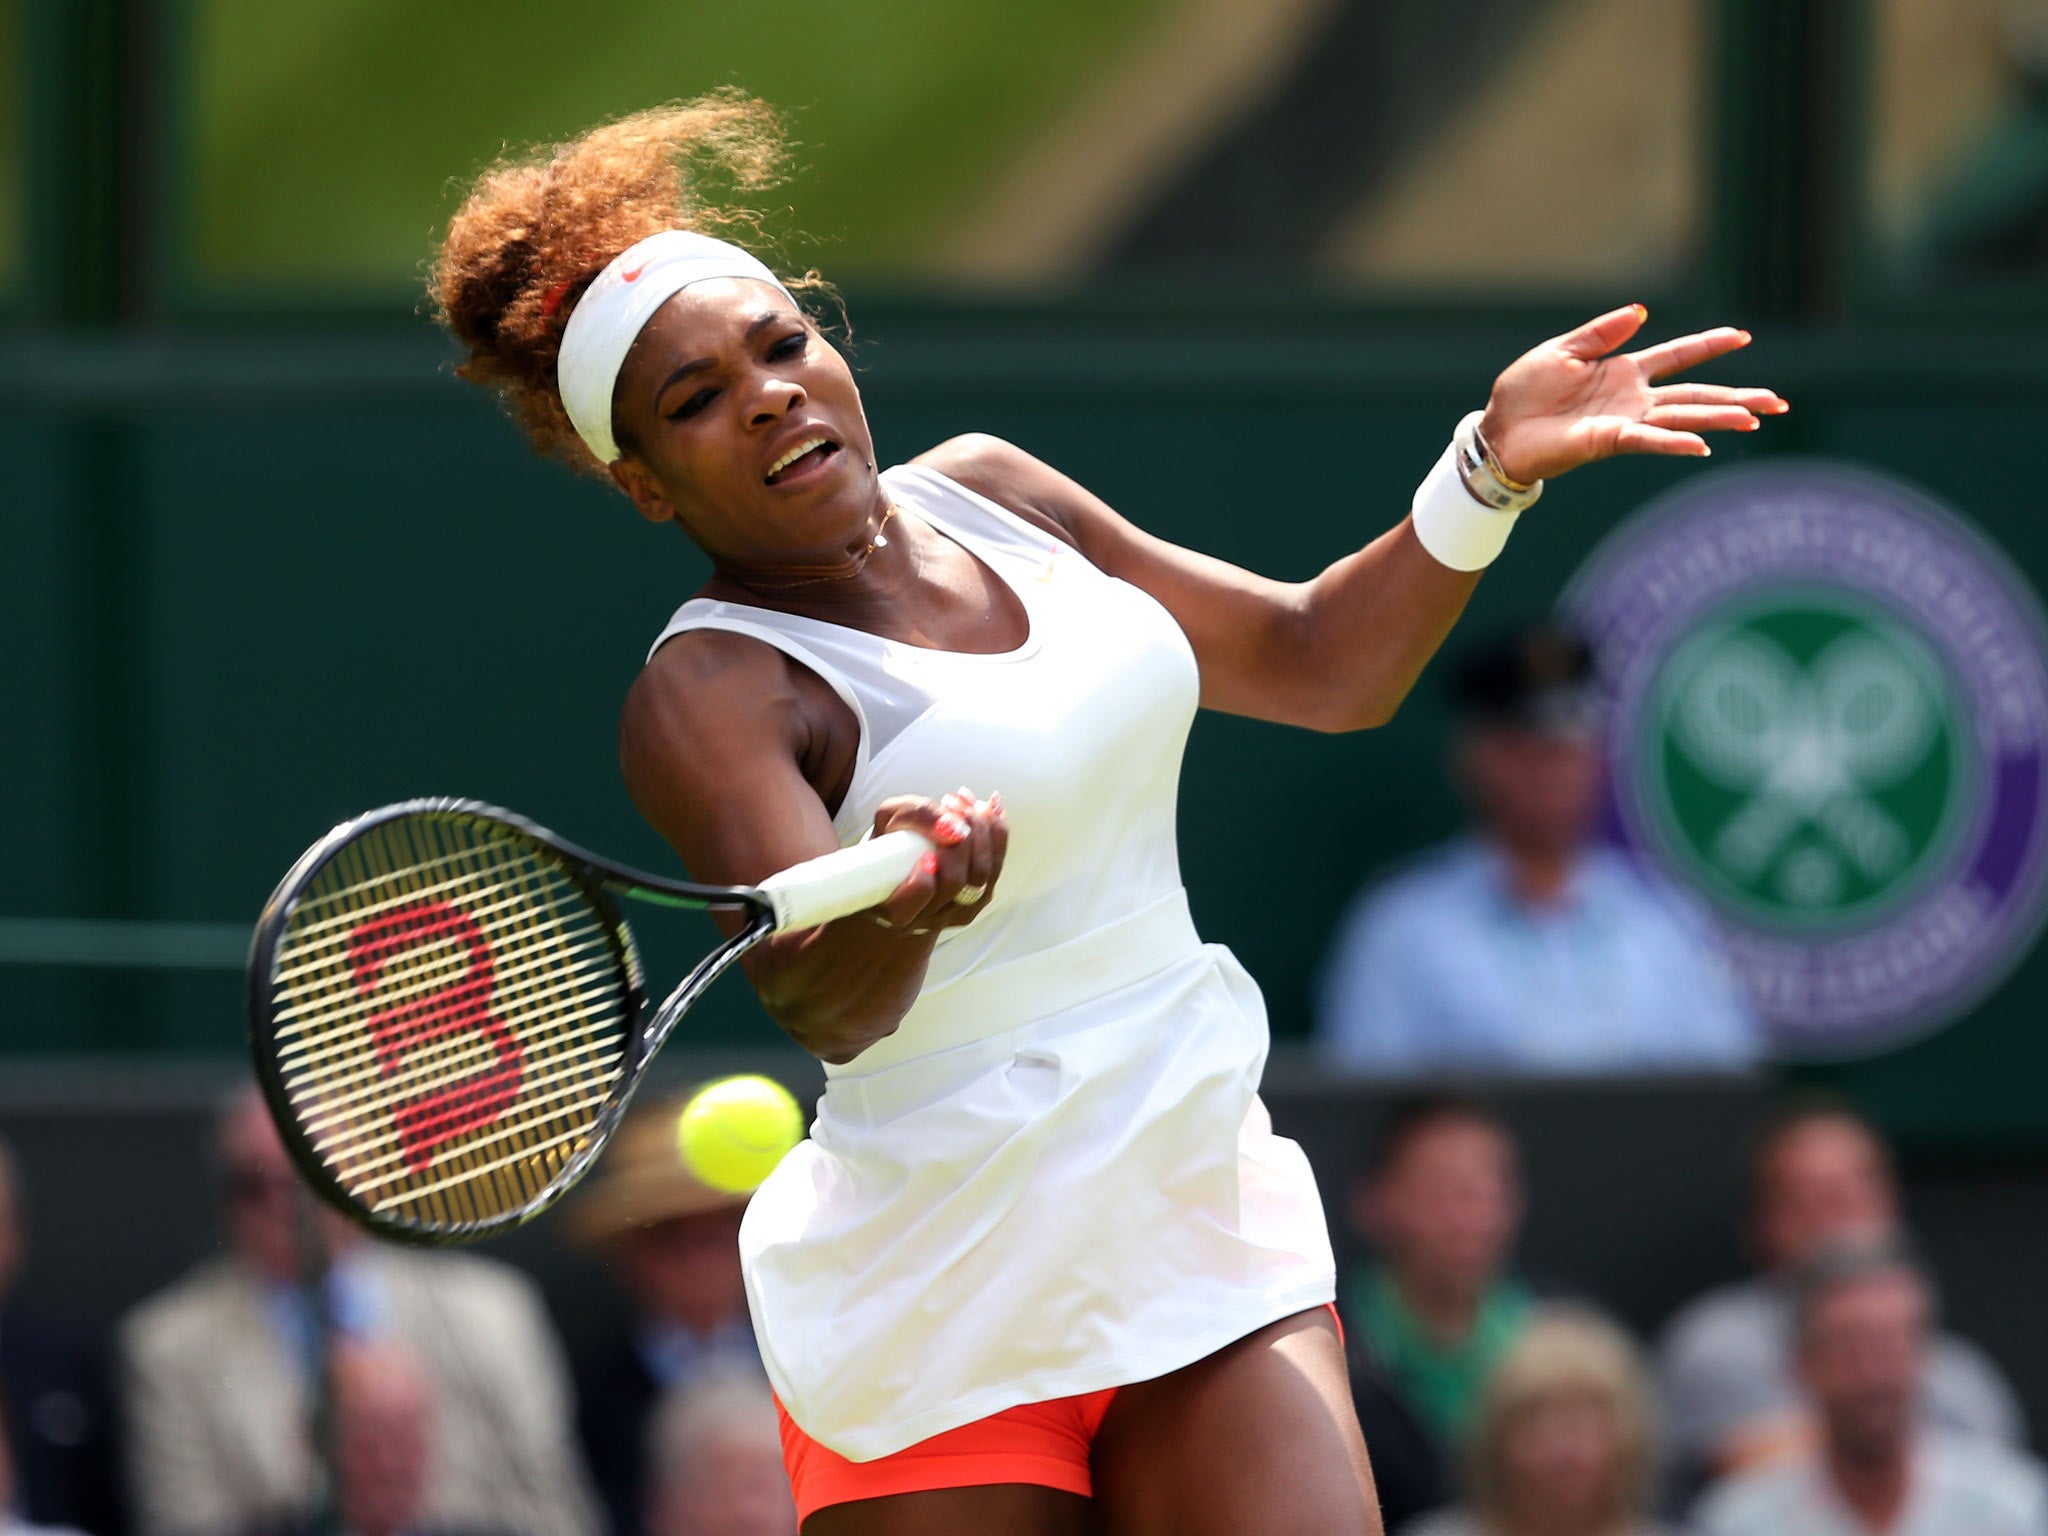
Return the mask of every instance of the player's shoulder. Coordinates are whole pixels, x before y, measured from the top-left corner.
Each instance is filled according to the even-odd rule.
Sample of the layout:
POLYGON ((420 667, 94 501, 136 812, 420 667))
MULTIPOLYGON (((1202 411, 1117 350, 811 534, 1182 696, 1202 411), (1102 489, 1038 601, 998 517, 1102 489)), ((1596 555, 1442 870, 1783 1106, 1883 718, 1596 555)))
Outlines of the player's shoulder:
POLYGON ((786 740, 799 704, 791 662, 780 650, 748 634, 712 628, 692 628, 672 636, 657 649, 632 682, 619 712, 618 741, 620 760, 630 787, 640 774, 669 772, 674 743, 692 743, 694 762, 708 761, 701 749, 736 737, 786 740))
POLYGON ((625 709, 685 709, 713 699, 720 708, 729 703, 730 697, 754 690, 766 679, 785 672, 788 660, 782 651, 751 634, 706 624, 678 630, 659 643, 628 689, 625 709))
POLYGON ((1084 493, 1068 476, 1020 446, 989 433, 973 432, 950 437, 911 459, 906 467, 933 471, 987 501, 992 502, 1039 530, 1068 544, 1078 544, 1071 520, 1084 493))
POLYGON ((911 466, 933 470, 985 496, 991 496, 1018 476, 1050 471, 1050 466, 1013 442, 990 433, 972 432, 949 437, 909 460, 911 466))

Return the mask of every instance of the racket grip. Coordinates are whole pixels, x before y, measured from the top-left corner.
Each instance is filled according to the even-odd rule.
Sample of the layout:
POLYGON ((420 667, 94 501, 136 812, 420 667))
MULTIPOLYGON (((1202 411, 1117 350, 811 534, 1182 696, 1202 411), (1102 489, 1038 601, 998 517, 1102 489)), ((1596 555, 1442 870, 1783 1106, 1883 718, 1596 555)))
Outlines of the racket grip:
POLYGON ((811 927, 878 905, 904 881, 934 844, 917 832, 902 829, 789 867, 763 880, 758 888, 772 905, 777 931, 811 927))

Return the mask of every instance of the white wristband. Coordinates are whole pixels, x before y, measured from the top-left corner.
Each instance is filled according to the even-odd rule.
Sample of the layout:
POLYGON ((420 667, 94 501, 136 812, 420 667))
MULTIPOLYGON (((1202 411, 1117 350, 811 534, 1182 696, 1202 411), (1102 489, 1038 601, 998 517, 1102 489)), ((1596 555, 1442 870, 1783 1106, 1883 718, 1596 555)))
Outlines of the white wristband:
POLYGON ((1411 508, 1411 521, 1417 536, 1431 557, 1453 570, 1472 571, 1483 569, 1499 555, 1522 509, 1497 510, 1480 502, 1468 489, 1462 476, 1455 442, 1446 449, 1416 491, 1411 508))

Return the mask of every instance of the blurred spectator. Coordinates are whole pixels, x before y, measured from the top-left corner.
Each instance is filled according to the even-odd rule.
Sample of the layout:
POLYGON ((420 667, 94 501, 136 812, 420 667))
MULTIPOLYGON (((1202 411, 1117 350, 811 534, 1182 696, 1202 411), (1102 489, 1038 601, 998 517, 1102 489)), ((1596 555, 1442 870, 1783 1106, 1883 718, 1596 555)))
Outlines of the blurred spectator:
POLYGON ((1954 1437, 1925 1427, 1918 1409, 1925 1387, 1933 1299, 1926 1278, 1894 1239, 1826 1249, 1801 1271, 1794 1304, 1797 1369, 1818 1416, 1817 1444, 1789 1459, 1739 1475, 1707 1496, 1696 1526, 1703 1536, 2004 1536, 2048 1536, 2048 1477, 2032 1458, 1989 1439, 1954 1437))
MULTIPOLYGON (((598 1526, 574 1450, 566 1376, 539 1300, 528 1282, 502 1265, 469 1256, 425 1253, 373 1243, 324 1211, 302 1225, 303 1192, 264 1105, 252 1089, 226 1107, 216 1133, 230 1249, 136 1309, 122 1325, 134 1510, 144 1536, 234 1536, 294 1529, 316 1505, 320 1487, 310 1431, 326 1336, 336 1340, 337 1386, 347 1380, 346 1346, 372 1346, 407 1358, 431 1385, 435 1407, 421 1525, 431 1531, 536 1536, 589 1536, 598 1526), (324 1237, 332 1258, 318 1308, 302 1278, 301 1233, 324 1237)), ((371 1397, 387 1413, 390 1384, 380 1378, 371 1397)))
POLYGON ((428 1473, 435 1427, 432 1389, 423 1372, 404 1350, 339 1340, 329 1361, 333 1411, 334 1503, 348 1536, 403 1536, 421 1530, 428 1491, 428 1473))
MULTIPOLYGON (((1891 1238, 1900 1228, 1899 1204, 1890 1158, 1876 1132, 1843 1104, 1814 1098, 1786 1105, 1760 1128, 1749 1153, 1748 1241, 1762 1273, 1704 1294, 1681 1311, 1667 1329, 1659 1351, 1660 1384, 1674 1481, 1681 1494, 1697 1488, 1702 1481, 1807 1449, 1814 1429, 1793 1372, 1793 1273, 1829 1245, 1891 1238)), ((1939 1335, 1930 1342, 1921 1408, 1932 1425, 2017 1443, 2024 1433, 2017 1401, 1997 1369, 1978 1349, 1953 1335, 1939 1335)))
POLYGON ((85 1536, 74 1527, 33 1523, 19 1514, 14 1469, 8 1446, 8 1422, 5 1414, 0 1412, 0 1536, 85 1536))
POLYGON ((11 1148, 0 1140, 0 1411, 7 1438, 0 1451, 11 1462, 6 1494, 0 1498, 0 1519, 9 1509, 27 1523, 81 1527, 100 1536, 112 1536, 121 1526, 108 1396, 102 1371, 91 1350, 69 1331, 21 1306, 12 1293, 26 1254, 26 1225, 18 1165, 11 1148))
POLYGON ((1339 925, 1322 981, 1317 1033, 1328 1057, 1341 1067, 1385 1076, 1439 1073, 1628 1073, 1740 1069, 1758 1058, 1759 1028, 1703 920, 1673 891, 1594 839, 1603 770, 1592 728, 1591 653, 1579 636, 1547 624, 1515 634, 1472 657, 1455 675, 1455 706, 1461 721, 1451 767, 1478 821, 1476 832, 1420 859, 1359 899, 1339 925))
POLYGON ((706 1376, 762 1375, 746 1304, 737 1235, 746 1197, 720 1194, 695 1180, 678 1159, 674 1124, 688 1095, 680 1094, 638 1106, 621 1127, 595 1178, 568 1212, 575 1236, 601 1254, 632 1305, 618 1316, 615 1330, 576 1361, 579 1425, 590 1467, 619 1536, 638 1531, 647 1500, 645 1457, 651 1417, 659 1400, 706 1376))
POLYGON ((1437 1453, 1456 1444, 1467 1429, 1486 1379, 1528 1324, 1533 1304, 1530 1292, 1507 1272, 1523 1209, 1517 1150, 1503 1122, 1478 1103, 1435 1096, 1389 1106, 1373 1153, 1352 1190, 1353 1223, 1374 1249, 1374 1261, 1351 1274, 1340 1292, 1347 1329, 1378 1371, 1377 1377, 1353 1383, 1362 1402, 1374 1398, 1382 1384, 1411 1412, 1437 1453))
POLYGON ((1571 1307, 1545 1306, 1511 1347, 1484 1387, 1466 1453, 1465 1499, 1459 1508, 1435 1515, 1407 1529, 1416 1536, 1651 1536, 1656 1529, 1649 1518, 1656 1462, 1648 1384, 1637 1350, 1625 1334, 1596 1314, 1571 1307))
POLYGON ((648 1536, 798 1536, 796 1511, 782 1456, 780 1434, 773 1398, 759 1375, 711 1372, 662 1397, 652 1418, 647 1449, 653 1472, 646 1510, 648 1536))
POLYGON ((1346 1345, 1352 1395, 1369 1454, 1384 1530, 1397 1533, 1410 1521, 1445 1506, 1451 1495, 1441 1447, 1390 1382, 1383 1367, 1355 1329, 1346 1329, 1346 1345))

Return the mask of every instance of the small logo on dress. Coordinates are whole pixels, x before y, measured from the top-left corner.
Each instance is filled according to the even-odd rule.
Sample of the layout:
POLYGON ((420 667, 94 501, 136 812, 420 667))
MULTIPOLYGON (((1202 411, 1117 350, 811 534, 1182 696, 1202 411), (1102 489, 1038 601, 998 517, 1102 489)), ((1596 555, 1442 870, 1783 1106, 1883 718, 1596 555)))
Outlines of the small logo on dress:
POLYGON ((1610 822, 1617 839, 1701 894, 1720 917, 1733 959, 1784 1051, 1833 1056, 1870 1049, 1944 1024, 2002 980, 2033 943, 2048 896, 2048 644, 2036 596, 2000 552, 1963 520, 1908 484, 1844 466, 1785 464, 1706 477, 1630 519, 1596 550, 1570 586, 1564 604, 1596 644, 1609 716, 1610 822))

